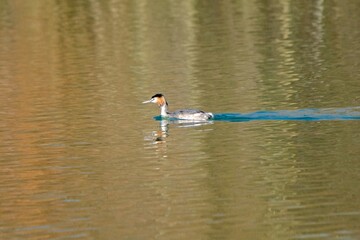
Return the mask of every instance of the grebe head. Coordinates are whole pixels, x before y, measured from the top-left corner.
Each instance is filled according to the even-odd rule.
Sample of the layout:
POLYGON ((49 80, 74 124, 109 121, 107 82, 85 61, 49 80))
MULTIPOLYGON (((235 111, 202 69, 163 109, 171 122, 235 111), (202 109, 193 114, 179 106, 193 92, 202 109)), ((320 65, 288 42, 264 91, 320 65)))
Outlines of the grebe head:
POLYGON ((142 102, 145 103, 155 103, 160 107, 164 106, 165 105, 167 106, 168 104, 165 99, 164 95, 163 95, 159 93, 151 97, 151 99, 147 101, 142 102))

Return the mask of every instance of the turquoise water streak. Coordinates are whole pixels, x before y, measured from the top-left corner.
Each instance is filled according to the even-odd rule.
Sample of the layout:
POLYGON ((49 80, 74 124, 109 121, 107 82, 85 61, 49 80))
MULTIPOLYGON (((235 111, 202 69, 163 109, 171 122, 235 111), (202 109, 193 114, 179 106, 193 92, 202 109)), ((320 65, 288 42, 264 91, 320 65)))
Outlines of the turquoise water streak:
MULTIPOLYGON (((266 110, 247 113, 214 113, 214 118, 213 120, 217 121, 240 122, 250 121, 273 120, 286 120, 309 121, 339 120, 360 120, 360 107, 349 107, 345 108, 335 108, 313 109, 286 110, 270 111, 266 111, 266 110)), ((155 119, 157 120, 161 120, 161 116, 156 116, 155 119)))

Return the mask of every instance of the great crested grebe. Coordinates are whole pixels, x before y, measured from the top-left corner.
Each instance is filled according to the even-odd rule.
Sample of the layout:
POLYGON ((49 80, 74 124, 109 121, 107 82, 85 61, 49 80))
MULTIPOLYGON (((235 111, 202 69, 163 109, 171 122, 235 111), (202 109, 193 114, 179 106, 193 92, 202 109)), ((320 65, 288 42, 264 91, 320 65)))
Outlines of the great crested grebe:
POLYGON ((145 103, 155 103, 160 107, 161 111, 161 117, 167 118, 171 118, 189 120, 208 120, 213 118, 214 116, 212 113, 194 109, 186 109, 178 110, 174 112, 168 112, 168 104, 163 94, 154 94, 156 95, 152 96, 150 100, 142 102, 145 103))

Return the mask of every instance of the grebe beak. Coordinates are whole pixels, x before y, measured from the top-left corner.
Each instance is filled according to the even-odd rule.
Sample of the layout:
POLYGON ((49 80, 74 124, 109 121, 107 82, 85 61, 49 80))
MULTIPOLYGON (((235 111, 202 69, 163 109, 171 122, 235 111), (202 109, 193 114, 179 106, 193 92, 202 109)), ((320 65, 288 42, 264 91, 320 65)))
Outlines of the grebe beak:
POLYGON ((142 102, 143 104, 147 103, 151 103, 155 102, 155 99, 153 97, 152 99, 142 102))

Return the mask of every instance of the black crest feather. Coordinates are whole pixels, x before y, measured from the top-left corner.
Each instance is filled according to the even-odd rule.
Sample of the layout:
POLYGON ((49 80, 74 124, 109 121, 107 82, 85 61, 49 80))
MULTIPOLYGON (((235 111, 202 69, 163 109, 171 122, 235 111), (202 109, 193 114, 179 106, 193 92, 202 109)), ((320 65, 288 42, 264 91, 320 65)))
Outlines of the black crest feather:
POLYGON ((159 97, 159 98, 164 96, 162 95, 164 94, 158 93, 151 97, 152 98, 159 97))

